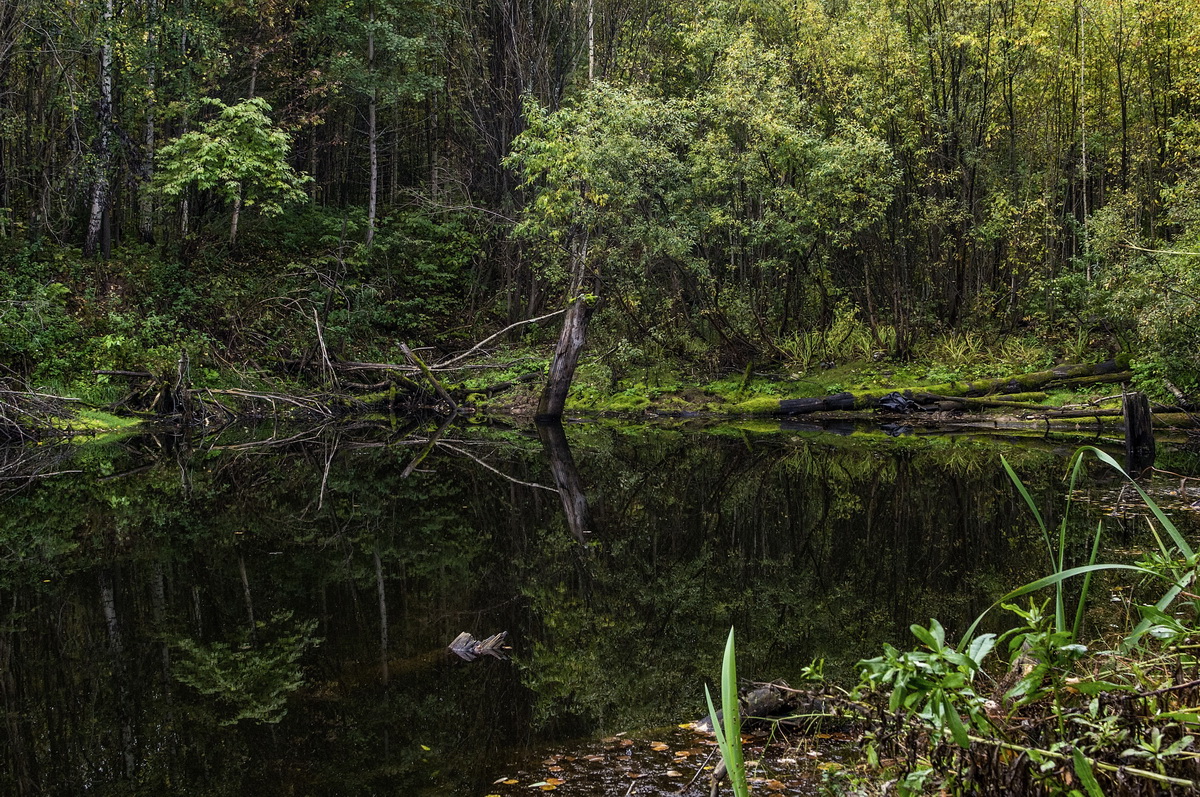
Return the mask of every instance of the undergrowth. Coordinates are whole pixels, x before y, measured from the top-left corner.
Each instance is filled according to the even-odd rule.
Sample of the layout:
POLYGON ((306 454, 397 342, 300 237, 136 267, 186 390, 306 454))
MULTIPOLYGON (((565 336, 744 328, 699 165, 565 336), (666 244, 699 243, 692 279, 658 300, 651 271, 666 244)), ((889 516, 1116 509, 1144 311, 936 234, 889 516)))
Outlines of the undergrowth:
MULTIPOLYGON (((1011 591, 993 605, 1016 619, 1016 627, 1001 635, 977 632, 982 615, 954 645, 937 620, 910 626, 918 645, 905 651, 888 645, 880 656, 860 662, 861 681, 845 695, 845 706, 862 724, 863 766, 830 773, 827 787, 837 793, 1085 795, 1195 793, 1200 787, 1200 755, 1194 740, 1200 725, 1200 597, 1193 588, 1200 558, 1186 538, 1136 482, 1131 482, 1149 510, 1154 547, 1135 563, 1097 563, 1103 524, 1097 527, 1085 562, 1070 562, 1066 531, 1071 499, 1056 530, 1051 528, 1008 462, 1003 463, 1021 497, 1029 505, 1047 547, 1049 575, 1011 591), (1115 633, 1086 636, 1084 621, 1094 575, 1117 570, 1152 588, 1156 600, 1129 605, 1126 625, 1115 633), (1034 597, 1050 589, 1050 598, 1034 597)), ((1125 475, 1110 455, 1086 446, 1071 459, 1070 478, 1072 490, 1089 455, 1125 475)))

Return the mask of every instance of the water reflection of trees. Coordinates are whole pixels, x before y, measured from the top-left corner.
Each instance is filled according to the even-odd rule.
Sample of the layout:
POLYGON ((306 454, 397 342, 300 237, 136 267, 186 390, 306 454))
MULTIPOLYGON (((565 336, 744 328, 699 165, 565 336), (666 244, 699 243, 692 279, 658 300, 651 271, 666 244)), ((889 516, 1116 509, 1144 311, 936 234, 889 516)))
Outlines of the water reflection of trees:
MULTIPOLYGON (((486 781, 496 751, 534 738, 678 721, 699 710, 698 683, 716 671, 720 642, 730 623, 737 623, 745 673, 763 677, 794 674, 816 656, 843 665, 933 613, 944 619, 972 615, 1015 578, 1008 571, 1021 565, 1025 523, 989 447, 896 440, 869 446, 829 439, 693 435, 668 431, 571 428, 565 438, 591 515, 585 545, 551 485, 559 484, 542 441, 529 434, 452 428, 437 438, 323 433, 262 445, 180 446, 156 440, 85 452, 71 462, 81 473, 38 482, 9 499, 0 515, 0 693, 6 713, 0 788, 9 792, 205 793, 343 793, 404 784, 408 793, 469 791, 486 781), (243 721, 228 727, 229 705, 195 687, 221 675, 220 666, 196 673, 197 651, 233 655, 307 629, 322 643, 305 647, 305 677, 277 725, 243 721), (478 635, 510 630, 517 662, 456 662, 442 648, 463 629, 478 635), (262 629, 261 620, 289 614, 295 627, 262 629), (179 678, 184 659, 193 662, 190 678, 179 678)), ((1055 458, 1029 454, 1026 471, 1049 471, 1055 458)), ((286 666, 264 690, 288 687, 286 666)))

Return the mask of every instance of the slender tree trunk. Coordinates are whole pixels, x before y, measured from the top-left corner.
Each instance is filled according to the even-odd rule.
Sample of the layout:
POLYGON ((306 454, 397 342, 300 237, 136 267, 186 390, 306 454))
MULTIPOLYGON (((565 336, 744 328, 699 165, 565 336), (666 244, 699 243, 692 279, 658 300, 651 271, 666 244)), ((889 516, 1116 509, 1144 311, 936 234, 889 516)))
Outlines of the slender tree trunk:
POLYGON ((368 224, 365 243, 368 247, 372 244, 376 228, 378 185, 378 142, 376 89, 372 87, 368 108, 369 146, 369 161, 370 165, 368 209, 368 224))
POLYGON ((134 744, 134 733, 129 711, 129 693, 127 668, 120 621, 116 606, 113 572, 106 567, 100 571, 99 578, 102 611, 105 619, 116 689, 117 711, 121 726, 121 745, 124 768, 123 772, 125 779, 132 779, 135 773, 136 763, 134 744))
POLYGON ((595 61, 594 36, 594 0, 588 0, 586 13, 588 66, 588 84, 594 83, 595 61))
POLYGON ((388 202, 390 206, 394 207, 396 203, 398 194, 400 154, 400 133, 401 112, 398 105, 394 105, 393 110, 390 161, 390 178, 388 202))
POLYGON ((373 548, 373 557, 377 586, 380 621, 380 643, 381 671, 383 683, 387 686, 389 679, 388 653, 389 647, 389 635, 386 591, 380 554, 377 540, 373 548))
POLYGON ((111 157, 110 144, 112 121, 112 36, 113 0, 106 0, 102 16, 103 38, 100 54, 100 93, 98 113, 99 130, 96 148, 96 160, 88 225, 84 245, 84 255, 88 257, 94 256, 99 245, 105 213, 109 202, 111 157))
POLYGON ((1148 398, 1143 393, 1132 392, 1123 394, 1122 408, 1125 426, 1126 471, 1135 478, 1154 465, 1156 450, 1153 429, 1152 415, 1148 398))
POLYGON ((375 21, 375 4, 371 4, 369 14, 368 43, 368 79, 370 83, 368 106, 369 184, 368 211, 368 222, 365 242, 368 247, 372 244, 375 232, 377 208, 378 182, 378 138, 377 115, 377 90, 374 71, 375 45, 374 29, 375 21))
POLYGON ((156 140, 156 100, 158 0, 147 0, 146 5, 147 50, 149 54, 147 59, 146 80, 147 103, 143 134, 143 143, 144 149, 139 200, 139 237, 143 243, 152 243, 154 239, 154 205, 150 187, 154 174, 154 160, 156 140))
POLYGON ((256 644, 257 640, 256 636, 257 626, 255 616, 253 600, 246 567, 243 556, 239 553, 238 558, 239 573, 241 580, 249 630, 249 638, 251 645, 256 644))
POLYGON ((240 213, 243 202, 240 187, 234 199, 231 217, 229 242, 231 246, 236 244, 236 239, 239 223, 240 213))
MULTIPOLYGON (((232 210, 231 217, 229 242, 231 246, 235 245, 241 210, 243 205, 242 190, 239 182, 232 210)), ((246 99, 254 99, 256 95, 256 83, 261 56, 256 47, 254 51, 249 86, 246 99)))

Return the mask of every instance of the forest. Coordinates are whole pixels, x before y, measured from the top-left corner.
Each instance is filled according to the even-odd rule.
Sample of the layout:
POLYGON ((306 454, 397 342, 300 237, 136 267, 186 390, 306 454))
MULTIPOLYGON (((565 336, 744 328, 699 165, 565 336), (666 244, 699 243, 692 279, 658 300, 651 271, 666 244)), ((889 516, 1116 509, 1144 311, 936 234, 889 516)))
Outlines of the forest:
MULTIPOLYGON (((1126 351, 1143 390, 1181 403, 1200 394, 1200 267, 1200 4, 1181 0, 708 0, 684 6, 659 0, 11 0, 0 7, 0 358, 7 379, 84 396, 100 390, 94 370, 165 371, 186 351, 197 384, 223 384, 291 369, 294 378, 319 380, 315 346, 337 359, 394 362, 401 344, 452 352, 516 322, 574 307, 612 382, 666 362, 705 375, 860 357, 901 361, 959 344, 1049 362, 1099 360, 1126 351)), ((506 337, 545 363, 558 330, 558 318, 521 326, 506 337)))

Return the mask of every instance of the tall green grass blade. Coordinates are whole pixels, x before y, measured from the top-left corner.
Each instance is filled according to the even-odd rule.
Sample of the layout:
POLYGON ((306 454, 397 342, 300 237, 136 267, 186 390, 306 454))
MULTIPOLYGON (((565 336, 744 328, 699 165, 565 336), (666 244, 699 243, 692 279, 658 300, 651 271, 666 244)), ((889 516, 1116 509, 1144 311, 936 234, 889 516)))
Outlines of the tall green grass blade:
MULTIPOLYGON (((1084 453, 1081 448, 1073 457, 1067 493, 1067 499, 1059 528, 1057 565, 1055 569, 1060 572, 1064 569, 1067 544, 1067 535, 1068 523, 1074 490, 1083 467, 1084 453)), ((1063 632, 1067 631, 1064 589, 1064 584, 1060 581, 1056 585, 1055 603, 1056 611, 1056 631, 1063 632)))
POLYGON ((1092 564, 1068 569, 1036 580, 1016 589, 999 599, 978 616, 964 634, 960 645, 965 644, 974 637, 975 632, 985 616, 994 608, 1013 599, 1045 587, 1059 584, 1068 579, 1078 576, 1105 570, 1129 570, 1162 579, 1162 574, 1140 566, 1120 564, 1092 564))
POLYGON ((734 631, 732 627, 727 640, 723 659, 721 680, 723 717, 719 723, 710 690, 705 686, 706 699, 719 749, 726 766, 727 775, 736 797, 749 797, 749 789, 742 752, 740 727, 741 721, 738 700, 734 631))
POLYGON ((1116 564, 1107 563, 1085 565, 1072 568, 1038 579, 1014 590, 998 600, 995 605, 1008 602, 1013 599, 1045 587, 1059 584, 1071 578, 1105 570, 1129 570, 1161 578, 1161 574, 1147 568, 1136 565, 1116 564))
POLYGON ((1084 446, 1081 451, 1090 451, 1098 459, 1119 472, 1132 484, 1142 499, 1176 546, 1187 559, 1190 565, 1196 562, 1196 553, 1172 522, 1136 481, 1132 480, 1124 470, 1111 456, 1097 448, 1090 446, 1084 446))
POLYGON ((735 793, 741 797, 745 797, 749 793, 742 752, 740 707, 738 701, 734 629, 731 627, 725 649, 722 670, 722 698, 724 713, 725 733, 729 754, 726 760, 727 773, 735 793))
MULTIPOLYGON (((1076 608, 1076 612, 1071 635, 1071 642, 1078 642, 1087 600, 1090 589, 1090 584, 1093 573, 1088 571, 1085 575, 1076 608)), ((1097 526, 1087 566, 1094 566, 1098 553, 1103 526, 1103 521, 1099 521, 1097 526)))
POLYGON ((717 740, 718 746, 724 760, 727 746, 725 734, 718 719, 718 712, 713 702, 709 688, 706 683, 705 688, 705 694, 713 729, 714 734, 717 740))
POLYGON ((1044 519, 1032 497, 1019 477, 1005 458, 1001 454, 1001 462, 1008 476, 1032 512, 1044 537, 1051 566, 1054 567, 1053 547, 1050 540, 1047 526, 1044 519))

